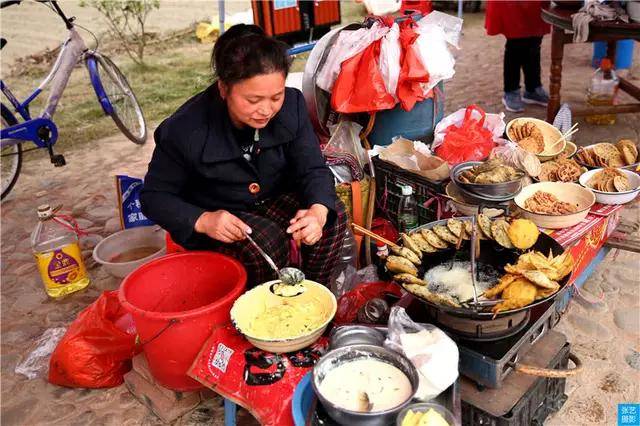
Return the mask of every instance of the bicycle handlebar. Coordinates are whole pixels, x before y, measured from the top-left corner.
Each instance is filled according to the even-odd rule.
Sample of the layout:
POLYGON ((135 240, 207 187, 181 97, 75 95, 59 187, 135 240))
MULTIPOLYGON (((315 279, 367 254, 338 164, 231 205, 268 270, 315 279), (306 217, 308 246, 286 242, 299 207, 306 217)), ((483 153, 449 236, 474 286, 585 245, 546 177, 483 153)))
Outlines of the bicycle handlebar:
POLYGON ((4 0, 0 2, 0 9, 3 8, 16 4, 20 4, 22 0, 4 0))

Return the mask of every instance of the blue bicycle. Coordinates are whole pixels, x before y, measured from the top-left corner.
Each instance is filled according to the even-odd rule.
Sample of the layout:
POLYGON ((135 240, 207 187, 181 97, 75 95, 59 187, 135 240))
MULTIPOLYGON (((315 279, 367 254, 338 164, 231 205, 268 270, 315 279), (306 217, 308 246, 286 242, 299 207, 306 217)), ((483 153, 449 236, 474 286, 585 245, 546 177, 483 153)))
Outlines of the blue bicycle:
MULTIPOLYGON (((66 162, 63 155, 54 153, 53 148, 58 138, 58 131, 53 119, 54 112, 67 84, 73 69, 79 61, 84 61, 89 73, 90 80, 104 113, 110 116, 124 135, 136 144, 144 144, 147 137, 147 130, 142 110, 124 75, 108 57, 87 48, 84 41, 74 27, 74 17, 66 17, 57 2, 52 0, 40 1, 48 5, 60 16, 68 30, 68 37, 62 45, 60 52, 50 72, 33 92, 23 102, 19 102, 2 80, 0 80, 1 90, 13 107, 13 110, 1 103, 2 128, 0 132, 0 141, 2 165, 1 170, 1 199, 5 198, 15 184, 20 173, 23 153, 22 143, 29 141, 36 145, 35 149, 47 149, 52 163, 57 167, 65 166, 66 162), (29 111, 29 105, 50 82, 51 92, 41 115, 33 119, 29 111), (21 119, 16 118, 17 113, 21 119)), ((21 3, 22 0, 5 0, 0 3, 0 8, 21 3)), ((6 39, 1 39, 0 50, 6 43, 6 39)))

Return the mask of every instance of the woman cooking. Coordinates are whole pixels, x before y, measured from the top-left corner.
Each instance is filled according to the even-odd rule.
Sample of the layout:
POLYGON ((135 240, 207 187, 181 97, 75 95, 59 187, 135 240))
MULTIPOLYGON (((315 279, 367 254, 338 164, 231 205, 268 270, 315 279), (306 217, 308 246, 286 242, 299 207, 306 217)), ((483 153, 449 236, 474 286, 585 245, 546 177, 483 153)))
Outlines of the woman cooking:
POLYGON ((266 36, 258 26, 241 24, 232 27, 221 36, 214 47, 211 62, 218 81, 191 98, 157 128, 154 135, 156 145, 145 180, 141 198, 144 214, 167 230, 177 243, 190 250, 211 250, 231 255, 241 261, 247 270, 249 286, 253 286, 276 277, 268 265, 246 238, 247 233, 270 255, 279 267, 287 266, 291 239, 302 243, 302 268, 308 279, 327 284, 338 257, 346 229, 346 217, 343 206, 336 198, 333 177, 326 165, 307 113, 302 95, 298 90, 284 87, 290 63, 283 44, 266 36))

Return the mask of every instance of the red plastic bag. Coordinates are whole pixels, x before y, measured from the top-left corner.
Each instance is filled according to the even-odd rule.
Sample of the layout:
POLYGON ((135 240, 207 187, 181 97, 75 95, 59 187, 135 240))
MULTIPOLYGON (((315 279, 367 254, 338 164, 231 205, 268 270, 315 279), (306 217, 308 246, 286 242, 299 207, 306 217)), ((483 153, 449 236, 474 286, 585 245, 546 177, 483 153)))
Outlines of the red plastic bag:
POLYGON ((189 370, 188 375, 222 396, 246 408, 264 426, 294 426, 291 403, 295 389, 300 381, 313 367, 316 361, 327 351, 328 339, 324 336, 311 346, 295 352, 279 354, 264 351, 254 347, 231 325, 217 327, 205 344, 189 370))
POLYGON ((413 26, 415 23, 411 17, 400 23, 400 43, 402 48, 401 67, 398 83, 397 94, 402 107, 406 111, 412 110, 416 103, 425 99, 425 95, 422 85, 429 82, 429 74, 413 48, 414 43, 418 37, 418 33, 414 30, 413 26))
POLYGON ((337 324, 343 324, 356 322, 358 310, 369 300, 378 297, 382 297, 384 293, 390 293, 400 297, 401 293, 400 288, 395 284, 388 282, 374 282, 370 283, 360 283, 351 290, 340 297, 337 304, 337 311, 333 321, 337 324))
POLYGON ((117 291, 104 292, 97 300, 82 311, 68 329, 51 356, 48 381, 53 384, 70 387, 95 388, 115 387, 123 383, 123 375, 131 369, 131 359, 140 351, 136 346, 136 334, 130 314, 125 311, 119 303, 117 291))
POLYGON ((394 108, 396 102, 393 96, 387 92, 380 70, 379 63, 381 40, 376 40, 363 51, 342 63, 340 73, 333 86, 331 100, 331 105, 334 110, 341 113, 348 113, 371 112, 394 108))
POLYGON ((450 125, 445 131, 445 136, 442 144, 435 149, 436 155, 445 160, 451 165, 458 164, 467 161, 478 161, 486 159, 495 145, 491 131, 484 127, 486 112, 474 104, 465 109, 465 116, 463 121, 458 127, 454 124, 450 125), (474 110, 479 112, 482 117, 478 120, 473 118, 472 114, 474 110))

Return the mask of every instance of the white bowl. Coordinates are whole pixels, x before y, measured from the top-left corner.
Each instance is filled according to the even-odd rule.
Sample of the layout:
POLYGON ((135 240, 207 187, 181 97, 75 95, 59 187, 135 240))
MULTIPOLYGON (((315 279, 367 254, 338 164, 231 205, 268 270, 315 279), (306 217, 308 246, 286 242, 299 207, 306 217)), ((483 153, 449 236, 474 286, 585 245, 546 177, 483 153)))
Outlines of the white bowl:
POLYGON ((550 229, 558 229, 570 227, 575 225, 582 221, 587 215, 595 202, 595 197, 594 193, 578 184, 574 183, 554 182, 541 182, 524 187, 521 191, 514 199, 515 204, 522 210, 524 218, 531 220, 539 227, 550 229), (524 207, 525 201, 537 191, 542 191, 550 193, 563 201, 577 205, 578 211, 574 213, 559 215, 546 214, 531 212, 524 207))
MULTIPOLYGON (((560 130, 545 121, 539 119, 527 117, 519 117, 510 121, 507 125, 505 132, 509 140, 515 143, 518 143, 512 140, 509 135, 509 131, 512 125, 520 121, 529 121, 534 123, 540 129, 543 134, 545 148, 544 152, 554 144, 562 135, 560 130)), ((541 162, 550 160, 556 157, 563 152, 566 146, 566 142, 564 139, 562 142, 555 146, 553 152, 542 154, 535 154, 541 162)))
POLYGON ((114 233, 101 241, 95 247, 93 251, 93 257, 96 262, 104 266, 106 271, 111 275, 119 278, 123 278, 140 266, 166 253, 166 232, 158 226, 146 226, 127 229, 114 233), (158 247, 157 251, 145 257, 131 261, 125 262, 112 262, 114 257, 129 250, 144 247, 158 247))
POLYGON ((607 192, 594 189, 588 186, 587 183, 594 175, 604 169, 595 169, 584 173, 580 177, 579 181, 581 185, 590 190, 595 194, 596 200, 598 203, 612 205, 624 204, 634 200, 640 191, 640 176, 633 171, 622 169, 617 169, 626 175, 632 188, 635 189, 623 192, 607 192))
POLYGON ((235 301, 230 313, 232 324, 256 347, 274 353, 284 353, 299 350, 312 344, 321 337, 337 311, 337 302, 335 297, 329 289, 318 283, 308 280, 304 282, 307 287, 306 291, 299 295, 291 298, 284 297, 273 294, 270 289, 271 285, 281 281, 275 280, 257 286, 246 292, 235 301), (268 307, 281 304, 295 298, 298 303, 322 303, 327 309, 327 316, 319 326, 303 335, 286 338, 280 338, 266 339, 262 337, 249 335, 246 331, 253 320, 268 307))

